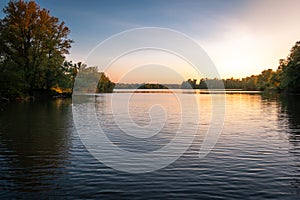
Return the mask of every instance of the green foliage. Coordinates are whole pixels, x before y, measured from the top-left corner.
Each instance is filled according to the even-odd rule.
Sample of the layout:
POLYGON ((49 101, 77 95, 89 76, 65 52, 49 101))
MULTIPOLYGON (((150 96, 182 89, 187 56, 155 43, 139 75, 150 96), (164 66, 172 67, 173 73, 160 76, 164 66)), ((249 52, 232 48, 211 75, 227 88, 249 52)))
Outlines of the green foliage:
POLYGON ((190 78, 182 83, 181 88, 186 88, 186 85, 190 84, 193 88, 194 89, 227 89, 254 90, 252 91, 260 90, 262 91, 268 89, 275 89, 277 88, 279 84, 279 80, 278 73, 274 72, 271 68, 267 70, 263 70, 261 74, 257 75, 253 75, 249 77, 243 78, 242 80, 238 79, 231 78, 229 79, 218 79, 216 78, 212 79, 204 78, 200 79, 200 80, 199 84, 196 83, 196 79, 193 79, 193 82, 190 78))
POLYGON ((241 89, 242 87, 242 81, 239 79, 234 79, 233 77, 229 79, 223 80, 224 84, 224 87, 227 89, 241 89))
POLYGON ((297 41, 290 51, 290 53, 286 60, 282 59, 281 58, 280 63, 277 71, 279 73, 278 77, 281 81, 280 88, 293 93, 299 93, 300 91, 300 41, 297 41))
POLYGON ((1 63, 0 66, 0 96, 2 97, 13 98, 22 97, 24 92, 24 88, 26 88, 26 86, 24 80, 24 73, 21 73, 17 71, 17 66, 13 63, 1 63))
MULTIPOLYGON (((53 80, 55 84, 55 88, 60 88, 61 90, 60 92, 56 91, 61 94, 70 95, 72 94, 75 80, 76 77, 79 69, 82 67, 82 63, 80 62, 73 64, 72 61, 64 61, 63 65, 59 68, 56 79, 54 80, 53 80)), ((51 89, 53 90, 53 86, 51 89)))
POLYGON ((258 83, 257 85, 258 80, 257 76, 253 75, 249 77, 247 77, 242 79, 242 85, 241 89, 246 90, 253 91, 258 90, 258 83))
POLYGON ((267 90, 284 91, 292 93, 300 93, 300 41, 299 41, 291 48, 289 56, 285 59, 279 59, 279 66, 276 72, 271 69, 264 70, 258 75, 252 75, 252 76, 240 79, 232 79, 234 78, 224 80, 214 79, 201 79, 198 86, 194 78, 193 82, 190 78, 182 83, 181 88, 187 88, 188 84, 191 88, 207 89, 208 84, 210 89, 221 89, 222 87, 219 81, 223 81, 225 89, 231 89, 256 90, 264 91, 267 90))
POLYGON ((115 86, 115 83, 111 82, 109 78, 103 73, 105 72, 98 72, 98 71, 97 67, 86 67, 86 65, 83 65, 80 69, 79 67, 79 72, 76 78, 75 84, 76 84, 74 88, 76 91, 74 92, 83 93, 107 93, 112 92, 115 86))
POLYGON ((0 22, 0 38, 1 74, 1 83, 0 87, 2 87, 0 95, 8 97, 33 95, 35 91, 50 91, 50 88, 60 83, 62 77, 68 73, 63 66, 64 58, 64 54, 67 54, 73 40, 68 39, 69 29, 65 26, 64 22, 60 22, 58 18, 50 16, 49 11, 41 8, 33 1, 26 2, 24 1, 10 1, 3 11, 6 15, 0 22))
POLYGON ((109 93, 113 92, 114 86, 115 88, 115 83, 111 82, 109 78, 103 73, 105 72, 100 72, 100 77, 97 85, 97 89, 96 92, 99 93, 109 93))
POLYGON ((276 89, 278 82, 277 84, 276 72, 275 72, 271 69, 267 69, 269 70, 264 70, 258 75, 253 75, 249 77, 243 78, 241 84, 242 82, 242 89, 245 90, 258 90, 263 91, 267 89, 276 89))

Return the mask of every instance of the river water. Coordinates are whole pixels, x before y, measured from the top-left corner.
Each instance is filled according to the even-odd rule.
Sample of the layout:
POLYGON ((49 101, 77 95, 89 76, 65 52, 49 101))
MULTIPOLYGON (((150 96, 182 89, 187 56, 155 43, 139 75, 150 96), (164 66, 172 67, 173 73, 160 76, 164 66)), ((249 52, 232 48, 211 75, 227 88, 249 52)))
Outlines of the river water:
MULTIPOLYGON (((0 199, 20 198, 29 199, 68 198, 125 199, 151 199, 155 198, 164 199, 300 199, 300 96, 284 96, 234 92, 226 94, 225 98, 226 112, 223 129, 216 144, 210 153, 204 158, 199 159, 199 150, 211 119, 211 99, 210 94, 200 92, 195 94, 183 92, 184 98, 196 98, 199 102, 200 122, 201 128, 197 132, 193 142, 186 152, 176 161, 167 166, 152 172, 136 174, 116 170, 107 166, 90 154, 80 139, 74 124, 74 112, 71 99, 36 102, 18 102, 10 103, 1 108, 0 116, 0 199)), ((161 118, 169 117, 156 136, 152 135, 151 145, 142 138, 131 140, 135 135, 128 136, 120 135, 116 123, 112 123, 113 119, 111 112, 111 99, 113 94, 117 105, 126 105, 124 96, 126 93, 103 94, 96 96, 95 106, 99 123, 103 128, 112 142, 127 151, 138 152, 155 151, 170 142, 174 138, 173 134, 183 122, 177 119, 181 111, 171 99, 169 93, 135 93, 130 102, 130 114, 133 120, 142 127, 161 118), (150 107, 157 104, 162 105, 164 113, 160 108, 150 107)), ((135 132, 134 127, 127 125, 126 130, 135 132)), ((115 113, 122 122, 122 114, 115 113)), ((182 128, 187 128, 185 134, 190 134, 187 127, 182 128)))

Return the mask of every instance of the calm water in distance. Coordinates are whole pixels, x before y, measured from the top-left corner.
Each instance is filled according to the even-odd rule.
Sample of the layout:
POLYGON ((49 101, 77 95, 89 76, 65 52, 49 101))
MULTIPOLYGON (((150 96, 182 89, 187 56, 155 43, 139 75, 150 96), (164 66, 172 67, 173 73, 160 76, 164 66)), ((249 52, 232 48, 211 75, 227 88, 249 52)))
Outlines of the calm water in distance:
MULTIPOLYGON (((117 171, 106 166, 89 154, 80 140, 75 128, 72 116, 72 101, 60 99, 44 102, 11 103, 0 109, 0 199, 20 198, 29 199, 37 198, 41 199, 56 198, 54 199, 83 198, 108 199, 151 199, 155 198, 164 199, 300 199, 300 96, 288 96, 236 93, 226 94, 226 116, 223 130, 217 144, 210 154, 203 159, 199 159, 198 153, 205 130, 209 123, 211 106, 209 94, 185 94, 198 99, 201 113, 201 129, 189 150, 179 159, 167 167, 151 173, 133 174, 117 171)), ((148 108, 150 103, 155 101, 164 103, 166 108, 172 107, 172 101, 168 100, 171 94, 159 93, 138 93, 131 103, 131 114, 136 123, 143 125, 149 123, 149 115, 144 113, 148 108)), ((142 151, 141 146, 127 138, 118 137, 118 131, 106 117, 105 128, 112 141, 119 143, 121 148, 128 148, 132 151, 142 151)), ((107 114, 110 94, 104 94, 96 97, 98 116, 107 114)), ((156 139, 153 148, 160 148, 168 138, 156 139)), ((171 118, 177 113, 176 106, 169 110, 171 118)), ((169 121, 176 129, 179 120, 169 121)), ((113 94, 120 95, 118 101, 122 102, 122 94, 113 94)), ((172 128, 168 128, 169 133, 172 134, 172 128)))

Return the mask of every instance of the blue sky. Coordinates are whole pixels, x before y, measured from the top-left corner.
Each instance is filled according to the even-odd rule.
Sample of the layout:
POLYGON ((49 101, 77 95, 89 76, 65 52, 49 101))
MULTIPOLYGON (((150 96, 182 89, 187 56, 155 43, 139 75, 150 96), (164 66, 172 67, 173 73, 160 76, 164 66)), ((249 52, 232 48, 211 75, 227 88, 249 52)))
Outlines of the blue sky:
MULTIPOLYGON (((51 15, 55 16, 64 21, 71 30, 71 37, 75 42, 67 58, 75 62, 84 60, 90 51, 100 42, 115 34, 129 29, 143 27, 160 27, 173 29, 181 32, 193 38, 208 54, 216 65, 222 77, 244 77, 253 74, 258 74, 264 69, 271 68, 276 69, 278 65, 278 59, 286 57, 292 45, 298 40, 300 40, 300 13, 298 9, 300 6, 300 2, 296 0, 289 0, 285 1, 277 0, 214 0, 210 1, 202 0, 139 0, 141 1, 129 0, 125 1, 119 0, 93 0, 89 1, 77 0, 37 0, 36 2, 42 7, 50 10, 51 15)), ((8 0, 1 0, 0 5, 2 8, 7 4, 8 0)))

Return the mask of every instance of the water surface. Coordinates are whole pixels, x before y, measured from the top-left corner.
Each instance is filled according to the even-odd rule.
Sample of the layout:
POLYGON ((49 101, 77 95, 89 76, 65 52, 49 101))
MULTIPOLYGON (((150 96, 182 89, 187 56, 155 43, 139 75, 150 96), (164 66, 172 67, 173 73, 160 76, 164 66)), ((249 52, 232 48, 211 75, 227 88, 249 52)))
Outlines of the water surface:
MULTIPOLYGON (((198 154, 205 131, 209 124, 211 104, 210 95, 201 93, 195 94, 182 93, 185 97, 198 99, 201 113, 201 127, 192 145, 182 157, 167 167, 151 173, 133 174, 117 171, 106 166, 90 155, 81 142, 74 126, 71 100, 56 100, 44 102, 11 103, 5 106, 0 112, 0 199, 15 198, 79 198, 116 199, 151 199, 155 198, 190 199, 299 199, 300 193, 300 97, 256 94, 245 94, 236 92, 226 95, 226 116, 223 130, 217 144, 210 154, 203 159, 199 159, 198 154)), ((111 94, 104 94, 96 97, 96 105, 99 122, 103 124, 111 140, 125 149, 131 151, 151 151, 159 148, 171 140, 175 129, 179 128, 178 111, 175 102, 170 100, 170 93, 135 93, 131 106, 131 115, 141 126, 146 125, 151 121, 146 111, 151 103, 163 103, 169 114, 169 118, 162 134, 154 136, 149 140, 135 139, 131 136, 122 135, 109 117, 110 111, 109 106, 111 94)), ((118 95, 118 100, 122 105, 122 93, 114 93, 118 95)), ((162 114, 154 117, 166 117, 162 114)))

